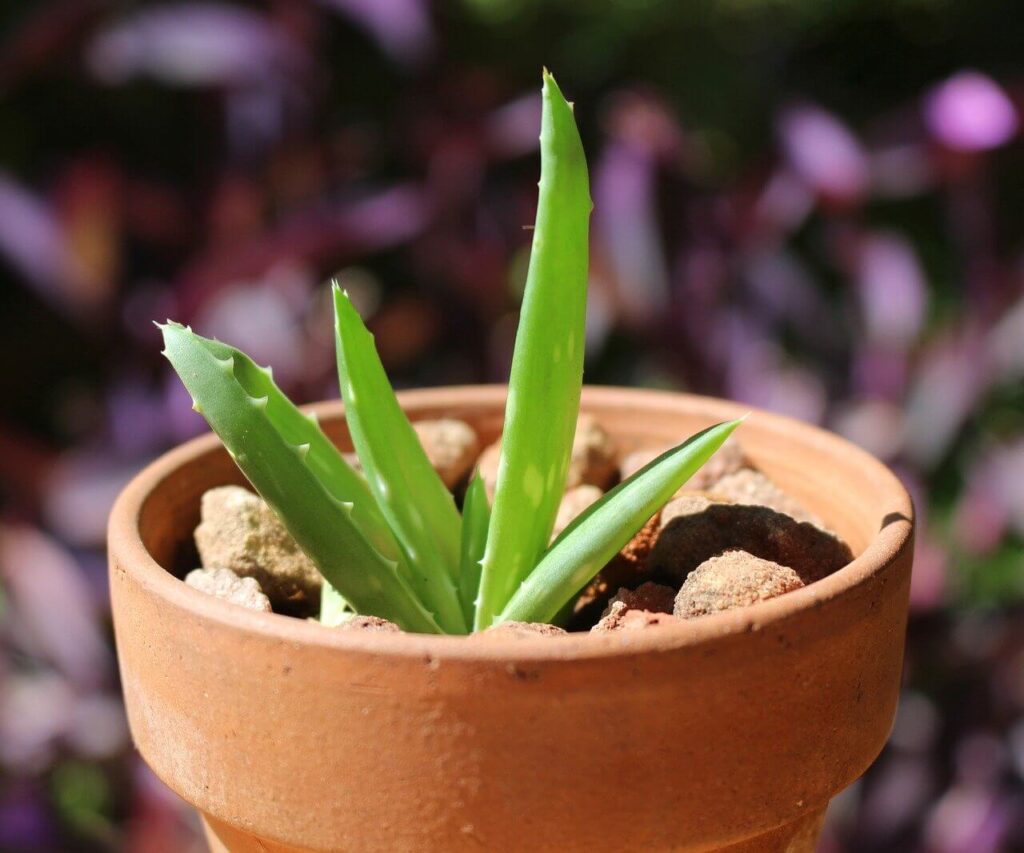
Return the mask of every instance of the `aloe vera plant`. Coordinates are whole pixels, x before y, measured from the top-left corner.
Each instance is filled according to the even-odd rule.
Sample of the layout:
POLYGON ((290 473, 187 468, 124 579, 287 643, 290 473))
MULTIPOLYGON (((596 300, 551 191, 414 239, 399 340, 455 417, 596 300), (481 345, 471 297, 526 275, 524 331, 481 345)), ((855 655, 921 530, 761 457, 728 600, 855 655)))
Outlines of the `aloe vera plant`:
POLYGON ((161 326, 167 356, 204 416, 240 468, 326 579, 320 620, 333 624, 344 610, 383 617, 410 631, 461 634, 507 620, 551 621, 634 534, 721 445, 739 421, 712 426, 659 457, 594 503, 548 545, 565 484, 582 388, 590 203, 586 161, 571 107, 546 69, 542 88, 541 179, 530 263, 513 359, 496 487, 492 507, 478 474, 468 486, 461 513, 424 452, 389 383, 370 334, 342 288, 333 287, 338 374, 349 427, 364 474, 355 472, 312 417, 297 409, 274 384, 270 370, 258 366, 242 352, 171 322, 161 326))

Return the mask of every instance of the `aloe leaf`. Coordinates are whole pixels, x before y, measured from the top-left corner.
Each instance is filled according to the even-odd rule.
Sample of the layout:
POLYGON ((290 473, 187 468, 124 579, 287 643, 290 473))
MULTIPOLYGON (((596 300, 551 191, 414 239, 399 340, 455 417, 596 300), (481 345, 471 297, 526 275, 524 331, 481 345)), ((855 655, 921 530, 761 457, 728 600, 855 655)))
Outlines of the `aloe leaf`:
POLYGON ((204 347, 220 361, 230 358, 234 360, 234 377, 252 397, 267 399, 266 413, 285 439, 295 445, 308 445, 304 461, 328 487, 331 493, 340 500, 353 503, 352 516, 356 524, 368 537, 376 549, 389 559, 401 560, 401 552, 362 475, 353 469, 320 427, 315 414, 300 411, 273 382, 271 369, 260 367, 241 351, 221 342, 192 334, 195 344, 204 347))
MULTIPOLYGON (((273 381, 271 368, 261 368, 243 353, 221 342, 196 335, 194 340, 220 359, 233 358, 235 377, 253 397, 267 397, 267 411, 284 436, 296 444, 308 444, 307 462, 328 485, 332 494, 353 504, 352 515, 354 521, 380 553, 392 560, 402 561, 401 553, 362 476, 352 468, 319 427, 314 414, 301 412, 280 390, 273 381)), ((326 580, 321 596, 320 620, 323 624, 336 625, 342 614, 351 613, 351 605, 326 580)))
POLYGON ((422 600, 434 609, 438 622, 449 633, 465 633, 468 629, 459 600, 456 584, 460 558, 460 517, 452 496, 426 456, 419 439, 394 394, 369 333, 347 295, 335 284, 333 289, 335 310, 338 374, 350 432, 370 490, 403 551, 410 571, 410 581, 422 600))
POLYGON ((485 484, 478 470, 467 488, 463 504, 459 579, 458 584, 460 601, 468 624, 472 624, 476 608, 476 600, 478 595, 482 561, 486 545, 490 513, 485 484))
POLYGON ((500 461, 481 580, 475 624, 477 629, 489 627, 547 547, 566 480, 582 385, 588 265, 588 235, 591 204, 585 155, 571 108, 548 71, 544 71, 539 198, 528 274, 511 370, 500 461))
POLYGON ((741 421, 735 420, 710 427, 663 454, 602 497, 569 525, 551 546, 505 607, 497 621, 547 622, 553 620, 564 605, 586 585, 630 539, 720 447, 741 421))
POLYGON ((269 375, 238 350, 204 339, 177 323, 161 326, 165 345, 164 352, 194 400, 194 407, 203 415, 254 488, 262 496, 325 578, 357 611, 388 618, 408 630, 435 634, 444 632, 399 571, 399 562, 376 547, 373 537, 357 522, 373 518, 372 502, 354 471, 350 478, 330 455, 337 452, 312 418, 294 409, 273 383, 269 375))

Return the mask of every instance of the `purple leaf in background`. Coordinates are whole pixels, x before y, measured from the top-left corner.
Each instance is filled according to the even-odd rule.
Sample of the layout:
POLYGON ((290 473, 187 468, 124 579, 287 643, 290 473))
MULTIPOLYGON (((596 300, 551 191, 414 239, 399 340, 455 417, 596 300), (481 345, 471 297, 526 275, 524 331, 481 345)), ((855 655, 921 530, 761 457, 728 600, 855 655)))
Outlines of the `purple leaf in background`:
POLYGON ((924 833, 927 849, 933 853, 996 853, 1004 848, 1002 843, 1010 823, 1007 803, 992 790, 965 785, 956 785, 945 793, 928 815, 924 833))
POLYGON ((982 494, 998 508, 995 515, 997 519, 1002 518, 1020 535, 1024 537, 1024 439, 1019 439, 993 449, 972 474, 969 483, 968 496, 976 490, 982 494))
POLYGON ((542 107, 541 96, 537 93, 531 93, 519 97, 495 110, 487 119, 486 132, 488 147, 496 155, 501 158, 514 158, 526 155, 538 149, 542 107))
POLYGON ((98 32, 87 46, 87 65, 98 79, 109 84, 121 84, 136 76, 149 76, 169 85, 190 86, 239 86, 261 82, 276 75, 294 73, 308 64, 299 48, 263 14, 239 6, 222 3, 184 2, 143 8, 127 15, 98 32))
POLYGON ((831 426, 836 432, 885 461, 897 456, 902 449, 905 438, 904 418, 902 408, 894 403, 883 400, 865 399, 847 403, 840 407, 831 426))
POLYGON ((336 268, 339 263, 403 243, 418 235, 427 225, 433 212, 430 201, 420 187, 410 184, 398 184, 340 200, 334 199, 305 207, 283 218, 273 229, 259 233, 242 241, 213 247, 208 253, 198 255, 181 274, 175 285, 179 294, 178 307, 183 321, 192 318, 211 297, 223 288, 234 286, 240 281, 263 278, 275 267, 291 265, 336 268))
POLYGON ((832 329, 833 321, 829 307, 811 275, 797 254, 784 246, 756 247, 742 259, 744 279, 755 302, 758 315, 776 323, 791 323, 805 338, 826 345, 834 342, 832 329))
POLYGON ((8 785, 0 795, 0 849, 11 851, 33 851, 56 850, 58 842, 54 826, 45 804, 46 800, 45 792, 31 783, 25 782, 8 785))
POLYGON ((656 174, 654 161, 650 152, 638 149, 623 142, 614 142, 608 146, 596 167, 594 181, 595 219, 596 229, 609 254, 619 301, 627 319, 636 322, 650 321, 663 310, 667 300, 668 280, 655 201, 656 174))
POLYGON ((26 774, 44 771, 55 759, 59 742, 68 728, 73 712, 75 696, 65 680, 55 673, 38 673, 9 678, 0 700, 0 764, 26 774))
POLYGON ((10 640, 30 655, 52 662, 75 686, 93 687, 107 682, 112 670, 111 655, 100 629, 100 617, 83 574, 70 555, 54 541, 39 531, 27 526, 6 525, 0 528, 0 575, 9 597, 8 631, 10 640))
POLYGON ((730 356, 728 364, 728 395, 736 400, 813 423, 819 423, 824 415, 826 400, 825 390, 819 378, 805 368, 787 362, 783 353, 775 341, 771 339, 747 317, 734 315, 729 322, 730 334, 730 356))
POLYGON ((371 34, 392 60, 404 65, 415 65, 427 58, 433 50, 434 36, 425 0, 319 0, 320 4, 344 15, 371 34))
POLYGON ((662 164, 677 170, 686 164, 688 152, 685 138, 671 109, 656 96, 645 92, 624 92, 612 98, 605 119, 609 140, 594 170, 593 190, 595 231, 598 241, 604 245, 610 259, 611 283, 617 292, 617 304, 627 323, 655 322, 663 314, 668 303, 669 275, 665 253, 658 200, 659 168, 662 164))
POLYGON ((993 786, 997 785, 1008 762, 1009 756, 1006 745, 1001 738, 991 732, 975 730, 970 732, 957 743, 954 756, 957 777, 958 781, 976 788, 993 786))
POLYGON ((755 220, 759 232, 759 236, 777 238, 788 235, 800 228, 814 209, 814 198, 806 183, 789 169, 783 169, 773 174, 755 203, 755 220))
POLYGON ((884 842, 890 839, 914 820, 933 794, 935 783, 932 770, 924 758, 916 756, 894 756, 887 761, 881 763, 870 788, 865 792, 860 819, 866 827, 870 837, 879 849, 886 846, 884 842))
MULTIPOLYGON (((105 540, 107 518, 117 495, 137 471, 139 466, 138 460, 120 461, 110 452, 91 452, 83 450, 67 452, 58 459, 46 484, 43 511, 49 527, 66 542, 79 547, 100 547, 105 540)), ((136 421, 137 429, 158 428, 151 412, 147 412, 147 420, 136 421)), ((164 436, 163 427, 148 443, 151 452, 164 436)))
POLYGON ((915 538, 915 549, 910 594, 911 612, 929 612, 941 607, 946 603, 951 571, 949 556, 945 548, 928 535, 925 525, 920 522, 915 538))
POLYGON ((867 189, 869 172, 867 156, 860 143, 850 130, 836 117, 820 108, 812 105, 798 105, 785 110, 779 121, 778 130, 785 153, 792 168, 803 181, 820 195, 839 202, 853 202, 859 200, 867 189))
POLYGON ((923 693, 915 690, 905 689, 901 692, 897 713, 890 740, 893 746, 904 752, 926 754, 933 749, 941 729, 942 719, 940 711, 933 700, 923 693))
POLYGON ((933 188, 936 178, 933 166, 923 145, 912 143, 886 147, 870 152, 870 166, 872 195, 877 198, 900 199, 917 196, 933 188))
POLYGON ((1016 510, 1024 527, 1024 486, 1012 482, 1013 475, 1024 476, 1024 441, 1016 448, 1001 448, 989 452, 972 466, 966 475, 967 485, 957 505, 954 520, 954 530, 958 544, 967 551, 976 554, 989 554, 1000 545, 1010 524, 1012 503, 1016 497, 1016 510), (1013 456, 1015 451, 1022 459, 1014 464, 1013 456))
POLYGON ((1017 133, 1019 121, 1015 107, 1001 87, 989 77, 976 71, 959 72, 932 90, 925 100, 924 113, 927 126, 936 139, 949 148, 965 151, 982 151, 1003 145, 1017 133))
MULTIPOLYGON (((112 385, 107 394, 106 404, 111 444, 117 455, 123 458, 141 458, 153 455, 167 445, 169 436, 167 432, 162 398, 158 390, 152 388, 150 384, 133 377, 112 385)), ((71 541, 81 542, 80 538, 71 541)))
POLYGON ((1024 296, 1005 311, 990 332, 987 339, 990 360, 1000 381, 1007 382, 1021 381, 1024 377, 1024 296))
POLYGON ((17 183, 12 177, 0 171, 0 253, 6 256, 11 264, 46 301, 63 312, 73 314, 75 306, 74 298, 82 277, 82 270, 69 245, 54 211, 43 198, 17 183))
POLYGON ((988 369, 985 363, 983 348, 975 336, 969 334, 939 341, 926 352, 918 366, 906 405, 908 442, 906 449, 909 458, 919 466, 927 470, 937 463, 948 450, 962 426, 989 385, 988 369))
POLYGON ((904 352, 859 342, 854 347, 852 370, 853 389, 858 397, 878 398, 891 401, 902 400, 904 395, 910 372, 909 360, 904 352))
POLYGON ((364 198, 350 202, 340 208, 336 222, 340 230, 347 231, 353 239, 363 244, 365 251, 379 250, 404 242, 416 235, 426 226, 429 215, 429 203, 421 189, 412 185, 401 185, 379 190, 364 198))
POLYGON ((927 283, 916 254, 910 243, 901 236, 891 232, 869 232, 864 237, 859 248, 856 273, 857 293, 867 336, 874 343, 888 348, 907 349, 916 340, 923 326, 927 305, 927 283))
POLYGON ((124 707, 119 695, 109 694, 93 694, 80 696, 76 699, 64 738, 79 757, 93 761, 104 761, 119 754, 128 744, 129 738, 124 707))
POLYGON ((1024 716, 1015 722, 1012 726, 1009 733, 1009 745, 1011 754, 1011 758, 1018 776, 1024 779, 1024 716))
POLYGON ((303 348, 305 333, 302 327, 302 317, 314 288, 311 272, 292 265, 280 265, 273 268, 259 281, 241 281, 220 290, 204 305, 194 322, 197 330, 206 336, 218 338, 245 351, 260 365, 272 365, 276 380, 285 388, 302 379, 305 366, 303 348))

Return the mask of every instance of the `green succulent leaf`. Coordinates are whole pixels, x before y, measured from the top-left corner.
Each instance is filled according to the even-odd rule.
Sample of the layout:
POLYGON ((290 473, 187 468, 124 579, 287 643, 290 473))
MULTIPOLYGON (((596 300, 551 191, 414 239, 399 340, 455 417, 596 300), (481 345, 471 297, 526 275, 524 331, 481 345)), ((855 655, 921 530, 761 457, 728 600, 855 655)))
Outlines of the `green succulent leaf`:
POLYGON ((434 609, 439 624, 449 633, 464 633, 468 631, 456 588, 460 559, 460 517, 452 496, 426 456, 419 439, 394 394, 369 333, 347 295, 335 284, 333 288, 336 322, 337 364, 342 396, 346 405, 346 419, 370 490, 401 547, 411 574, 409 580, 423 602, 434 609))
MULTIPOLYGON (((370 539, 375 548, 390 559, 399 560, 401 552, 362 475, 352 468, 319 426, 315 414, 302 411, 292 403, 273 381, 271 369, 259 366, 241 351, 221 342, 192 334, 195 344, 204 347, 219 360, 233 359, 234 378, 252 398, 266 398, 266 414, 285 439, 294 445, 304 447, 304 461, 341 501, 353 503, 352 516, 356 524, 370 539)), ((197 401, 196 406, 203 411, 197 401)))
POLYGON ((663 454, 602 497, 571 523, 554 542, 505 607, 497 621, 547 622, 553 620, 565 604, 586 585, 629 540, 720 447, 741 421, 735 420, 710 427, 663 454))
POLYGON ((442 633, 442 629, 423 605, 401 572, 396 545, 385 536, 387 530, 376 511, 364 481, 352 470, 316 424, 316 419, 297 410, 273 383, 269 371, 259 367, 241 351, 201 337, 177 323, 161 326, 167 357, 192 396, 196 410, 203 415, 249 481, 279 517, 286 528, 332 586, 359 612, 382 616, 413 632, 442 633))
POLYGON ((499 469, 483 565, 475 625, 478 630, 491 625, 547 547, 566 479, 582 385, 587 286, 589 217, 591 208, 586 160, 571 108, 550 73, 544 71, 539 198, 528 274, 511 371, 499 469))
POLYGON ((458 585, 460 601, 468 624, 472 624, 475 613, 481 572, 481 562, 485 552, 490 514, 490 510, 484 482, 478 471, 474 475, 466 491, 463 506, 460 568, 458 585))

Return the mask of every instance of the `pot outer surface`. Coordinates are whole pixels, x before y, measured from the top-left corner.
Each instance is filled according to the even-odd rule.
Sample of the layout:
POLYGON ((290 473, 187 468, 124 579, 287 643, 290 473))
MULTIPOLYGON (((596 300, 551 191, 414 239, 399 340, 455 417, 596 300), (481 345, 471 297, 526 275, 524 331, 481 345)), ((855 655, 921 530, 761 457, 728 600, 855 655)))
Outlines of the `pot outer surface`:
MULTIPOLYGON (((913 520, 910 500, 894 476, 871 456, 831 434, 780 416, 756 412, 737 434, 754 463, 843 536, 857 555, 853 563, 815 584, 752 607, 636 632, 534 639, 345 633, 281 615, 247 611, 195 591, 173 576, 194 566, 191 536, 205 489, 243 479, 213 435, 199 438, 160 458, 127 487, 112 512, 109 536, 111 585, 118 653, 131 732, 139 751, 162 780, 205 814, 225 850, 612 850, 801 849, 814 840, 827 801, 858 777, 876 757, 891 730, 900 679, 911 566, 913 520)), ((623 451, 680 440, 694 431, 747 411, 733 403, 679 394, 588 386, 581 404, 615 437, 623 451)), ((486 443, 499 433, 506 390, 498 385, 406 392, 401 401, 412 420, 452 415, 470 421, 486 443)), ((340 403, 314 406, 331 438, 349 448, 340 403)))

